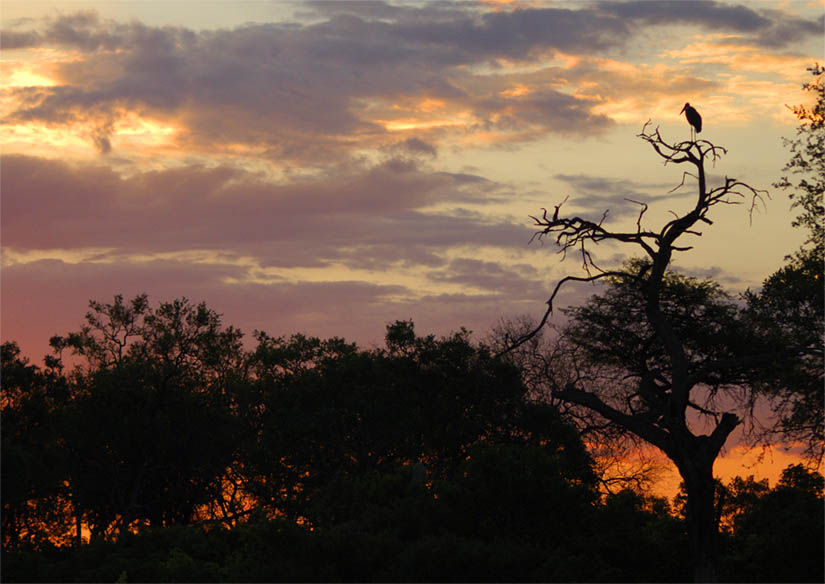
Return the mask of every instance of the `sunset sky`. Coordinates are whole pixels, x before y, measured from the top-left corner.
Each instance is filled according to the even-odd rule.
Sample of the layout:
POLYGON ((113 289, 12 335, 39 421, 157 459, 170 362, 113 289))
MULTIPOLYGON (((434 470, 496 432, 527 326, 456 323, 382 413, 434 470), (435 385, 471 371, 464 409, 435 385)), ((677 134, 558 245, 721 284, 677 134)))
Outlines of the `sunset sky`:
MULTIPOLYGON (((575 257, 562 262, 551 244, 529 243, 533 230, 529 216, 570 197, 564 208, 597 220, 609 208, 607 226, 634 224, 638 208, 624 198, 650 203, 645 225, 654 228, 692 203, 692 185, 671 194, 684 169, 666 166, 637 135, 648 119, 672 142, 689 139, 689 127, 679 112, 686 100, 705 118, 701 136, 730 150, 711 172, 718 181, 727 175, 770 190, 790 156, 780 138, 793 136, 798 122, 785 104, 805 103, 806 67, 823 60, 823 2, 491 2, 428 3, 208 1, 138 2, 5 2, 2 6, 2 125, 2 339, 14 339, 37 362, 46 351, 49 336, 79 328, 89 300, 148 293, 152 302, 183 296, 206 303, 243 331, 344 337, 367 346, 381 342, 387 322, 413 318, 420 333, 447 333, 464 325, 482 339, 501 316, 541 315, 550 289, 561 276, 581 270, 575 257)), ((806 236, 792 227, 787 194, 775 191, 750 219, 747 205, 717 207, 693 250, 677 257, 676 267, 689 274, 712 276, 734 293, 760 284, 806 236)), ((637 252, 629 248, 603 246, 594 251, 600 265, 611 268, 637 252)), ((594 289, 570 287, 559 304, 577 303, 594 289)))

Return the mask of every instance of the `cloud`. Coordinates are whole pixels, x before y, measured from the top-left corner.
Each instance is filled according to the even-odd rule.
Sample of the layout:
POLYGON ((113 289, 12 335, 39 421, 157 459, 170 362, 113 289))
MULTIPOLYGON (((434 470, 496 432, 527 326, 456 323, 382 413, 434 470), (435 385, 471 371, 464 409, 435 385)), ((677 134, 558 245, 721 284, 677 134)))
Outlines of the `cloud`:
POLYGON ((0 35, 2 35, 2 49, 9 50, 33 47, 38 46, 43 43, 43 37, 36 31, 31 30, 27 31, 19 31, 8 29, 0 31, 0 35))
POLYGON ((17 340, 26 354, 38 357, 48 352, 47 340, 50 336, 78 329, 82 324, 89 300, 111 301, 114 294, 121 293, 128 298, 147 291, 153 303, 185 296, 195 302, 205 301, 212 308, 224 315, 224 323, 240 327, 249 337, 254 329, 261 329, 276 335, 303 332, 324 336, 344 335, 359 340, 380 336, 385 324, 397 316, 397 304, 391 297, 405 291, 401 286, 372 284, 364 282, 277 282, 269 284, 229 284, 224 278, 237 274, 239 269, 231 266, 162 260, 134 263, 106 263, 88 262, 69 264, 56 260, 44 260, 4 267, 2 285, 3 340, 17 340))
POLYGON ((418 138, 408 138, 406 139, 395 143, 388 147, 389 151, 405 152, 414 155, 427 155, 433 158, 437 157, 437 146, 418 138))
POLYGON ((750 32, 763 29, 771 25, 771 20, 744 5, 733 5, 697 0, 661 1, 646 1, 620 3, 602 3, 601 9, 622 18, 630 19, 648 24, 697 24, 712 29, 720 29, 750 32))
POLYGON ((658 25, 696 25, 705 30, 746 33, 746 42, 768 47, 782 47, 791 46, 812 35, 822 35, 823 19, 807 19, 795 17, 783 11, 767 9, 758 10, 745 5, 734 5, 721 2, 698 0, 658 1, 637 1, 627 2, 606 2, 599 5, 602 11, 620 18, 631 20, 641 26, 658 25))
POLYGON ((543 292, 545 288, 543 279, 535 267, 527 264, 505 265, 499 262, 487 261, 464 257, 452 260, 443 270, 429 272, 428 276, 431 280, 439 282, 456 283, 480 290, 489 291, 502 296, 522 297, 543 292))
MULTIPOLYGON (((232 29, 194 31, 179 27, 150 27, 139 22, 121 23, 102 19, 91 11, 53 17, 34 29, 11 28, 3 34, 6 49, 57 45, 80 53, 54 67, 60 83, 53 87, 9 89, 9 98, 16 106, 4 120, 5 124, 38 121, 50 124, 86 123, 87 133, 103 154, 116 150, 116 123, 127 111, 181 126, 180 146, 203 151, 230 149, 240 144, 277 163, 321 167, 333 161, 347 160, 361 150, 399 142, 393 130, 394 107, 412 99, 441 100, 448 121, 427 119, 420 125, 406 118, 401 126, 412 132, 400 142, 430 156, 438 145, 438 127, 480 136, 493 145, 534 140, 549 133, 592 135, 602 133, 613 120, 603 106, 611 99, 610 82, 583 70, 579 74, 596 80, 601 92, 561 87, 572 78, 559 69, 524 95, 507 95, 509 65, 531 66, 553 54, 606 56, 624 49, 647 26, 693 25, 701 30, 737 32, 764 46, 784 46, 822 29, 822 22, 793 17, 784 12, 709 2, 628 2, 566 8, 520 6, 512 10, 492 11, 460 4, 433 4, 413 7, 373 3, 335 2, 308 5, 303 22, 250 24, 232 29)), ((683 89, 671 78, 660 84, 671 92, 696 89, 696 80, 685 76, 683 89)), ((637 95, 657 89, 649 81, 637 95)))
POLYGON ((128 298, 148 291, 152 304, 185 296, 194 302, 202 301, 222 315, 224 324, 241 328, 250 344, 252 330, 264 330, 273 335, 287 335, 297 332, 324 337, 339 336, 364 344, 381 338, 388 323, 400 319, 413 319, 420 334, 447 334, 462 324, 483 335, 500 315, 541 311, 546 294, 541 291, 522 291, 518 294, 464 293, 418 295, 401 285, 352 281, 245 283, 230 283, 225 279, 239 273, 238 267, 163 260, 129 263, 85 262, 70 264, 56 260, 44 260, 4 267, 2 285, 3 340, 15 340, 35 361, 48 352, 48 337, 79 329, 90 300, 111 301, 114 294, 121 293, 128 298))
POLYGON ((582 209, 585 215, 592 220, 598 219, 608 209, 610 218, 637 217, 642 207, 632 201, 649 204, 657 199, 679 196, 671 193, 672 185, 640 182, 627 179, 580 174, 576 175, 556 174, 554 178, 565 183, 571 187, 572 193, 569 200, 569 204, 577 209, 582 209))
MULTIPOLYGON (((605 209, 633 225, 639 207, 623 199, 651 202, 674 186, 609 177, 619 159, 606 160, 602 175, 579 174, 579 161, 596 161, 610 144, 612 124, 675 119, 688 94, 704 96, 708 129, 745 120, 755 99, 771 99, 778 70, 791 70, 785 48, 822 22, 796 18, 783 11, 715 3, 619 3, 534 6, 522 3, 499 10, 472 3, 313 2, 298 6, 293 21, 202 31, 105 20, 92 11, 7 24, 2 50, 21 50, 7 65, 2 128, 11 152, 40 153, 48 158, 7 154, 2 161, 3 335, 51 334, 77 327, 88 299, 149 291, 155 301, 184 295, 211 303, 231 324, 283 334, 296 331, 374 339, 395 318, 414 318, 421 332, 448 332, 453 323, 483 331, 502 314, 541 313, 556 271, 555 247, 528 246, 533 231, 524 213, 514 192, 531 198, 551 176, 573 192, 568 206, 597 220, 605 209), (521 159, 486 152, 468 161, 461 149, 514 149, 552 134, 605 140, 547 141, 521 159), (715 97, 739 100, 728 109, 712 108, 715 97), (88 152, 81 138, 103 155, 71 163, 88 152), (670 53, 647 41, 667 35, 670 53), (740 60, 720 41, 739 43, 740 60), (566 149, 588 153, 573 161, 566 149)), ((571 286, 557 306, 575 302, 593 288, 571 286)), ((575 257, 558 270, 578 270, 575 257)), ((617 248, 599 247, 609 261, 617 248)))
POLYGON ((269 159, 321 164, 346 155, 353 149, 388 141, 387 129, 370 116, 371 103, 419 96, 470 109, 469 130, 531 127, 539 133, 556 131, 590 133, 599 130, 605 119, 587 113, 592 104, 548 89, 515 107, 485 94, 470 95, 464 87, 477 76, 489 77, 466 67, 508 59, 529 59, 536 53, 553 49, 590 51, 615 46, 627 35, 622 21, 576 10, 549 9, 494 13, 431 9, 387 10, 399 18, 389 21, 362 18, 357 5, 340 7, 325 21, 301 25, 252 24, 234 29, 196 32, 174 27, 150 27, 137 22, 125 24, 102 20, 93 12, 54 17, 40 30, 7 32, 13 47, 58 46, 80 51, 82 56, 59 64, 56 69, 61 84, 34 92, 20 87, 10 93, 19 106, 4 120, 8 123, 38 120, 51 124, 101 121, 94 137, 103 153, 114 143, 107 132, 124 110, 138 111, 147 116, 180 122, 189 130, 180 137, 187 146, 204 148, 239 143, 258 146, 269 159))
POLYGON ((717 266, 709 267, 678 267, 677 271, 691 277, 702 279, 710 279, 716 282, 720 282, 724 284, 730 289, 741 289, 745 282, 738 276, 728 272, 717 266))
POLYGON ((263 266, 320 266, 334 261, 359 266, 402 262, 435 264, 434 251, 455 245, 523 246, 531 234, 526 227, 470 210, 426 211, 426 207, 443 201, 474 201, 483 205, 490 190, 489 181, 426 171, 410 160, 389 159, 380 164, 313 179, 299 179, 284 183, 271 182, 239 168, 193 166, 147 172, 123 179, 110 168, 96 164, 76 165, 34 157, 5 156, 2 163, 2 245, 18 249, 44 249, 113 248, 118 253, 153 253, 199 249, 225 250, 258 258, 263 266))

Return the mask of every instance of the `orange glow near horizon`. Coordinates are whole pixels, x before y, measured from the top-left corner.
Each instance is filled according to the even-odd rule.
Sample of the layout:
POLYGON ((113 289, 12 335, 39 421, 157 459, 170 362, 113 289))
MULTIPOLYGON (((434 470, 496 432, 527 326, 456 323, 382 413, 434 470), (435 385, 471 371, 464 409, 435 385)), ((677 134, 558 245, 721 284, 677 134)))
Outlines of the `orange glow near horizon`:
MULTIPOLYGON (((714 466, 714 476, 726 483, 738 476, 744 478, 752 476, 757 480, 768 479, 770 486, 775 487, 783 471, 790 465, 805 464, 804 458, 792 448, 788 450, 781 446, 776 446, 769 448, 749 447, 742 445, 731 448, 716 459, 714 466)), ((644 455, 658 462, 659 471, 656 475, 655 483, 652 490, 655 495, 665 497, 671 500, 678 493, 682 479, 673 463, 663 453, 652 447, 647 447, 644 455)), ((825 472, 825 464, 821 464, 816 470, 820 473, 825 472)))

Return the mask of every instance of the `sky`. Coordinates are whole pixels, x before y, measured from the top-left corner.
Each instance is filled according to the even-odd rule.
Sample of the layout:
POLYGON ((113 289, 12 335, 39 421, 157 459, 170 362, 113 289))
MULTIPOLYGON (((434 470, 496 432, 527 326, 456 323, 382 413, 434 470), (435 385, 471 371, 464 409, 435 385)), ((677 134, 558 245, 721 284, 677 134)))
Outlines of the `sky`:
MULTIPOLYGON (((681 108, 688 101, 704 116, 701 137, 729 150, 709 173, 717 183, 728 175, 770 192, 751 216, 749 204, 714 207, 711 224, 674 263, 687 274, 713 277, 734 294, 760 285, 806 237, 793 227, 787 194, 772 189, 790 155, 781 138, 794 136, 797 122, 787 105, 806 103, 807 67, 823 60, 825 2, 819 1, 763 2, 369 2, 159 1, 59 2, 3 0, 0 15, 0 130, 1 334, 37 362, 48 350, 48 338, 81 327, 89 301, 147 293, 153 303, 181 297, 204 302, 249 336, 256 329, 275 335, 341 336, 365 346, 381 345, 387 323, 412 318, 419 333, 445 334, 466 326, 481 340, 501 318, 541 317, 551 289, 562 276, 582 274, 575 256, 563 261, 551 242, 534 242, 531 216, 566 199, 566 211, 597 220, 608 209, 607 227, 634 226, 640 201, 649 204, 644 226, 657 229, 675 213, 689 209, 697 192, 691 180, 674 193, 684 169, 665 165, 638 135, 648 119, 673 143, 691 136, 681 108)), ((599 266, 616 267, 638 250, 608 245, 592 250, 599 266)), ((586 286, 567 288, 555 305, 577 304, 595 291, 586 286)))

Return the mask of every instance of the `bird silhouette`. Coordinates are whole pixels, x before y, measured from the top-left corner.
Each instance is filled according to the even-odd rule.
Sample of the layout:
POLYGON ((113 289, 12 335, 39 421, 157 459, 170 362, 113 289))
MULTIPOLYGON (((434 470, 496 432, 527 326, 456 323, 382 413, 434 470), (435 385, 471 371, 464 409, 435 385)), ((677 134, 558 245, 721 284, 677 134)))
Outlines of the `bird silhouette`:
POLYGON ((697 134, 701 132, 702 126, 702 120, 701 116, 696 109, 692 107, 689 103, 686 102, 680 113, 684 112, 691 127, 691 139, 694 140, 695 136, 693 133, 694 128, 697 134))

